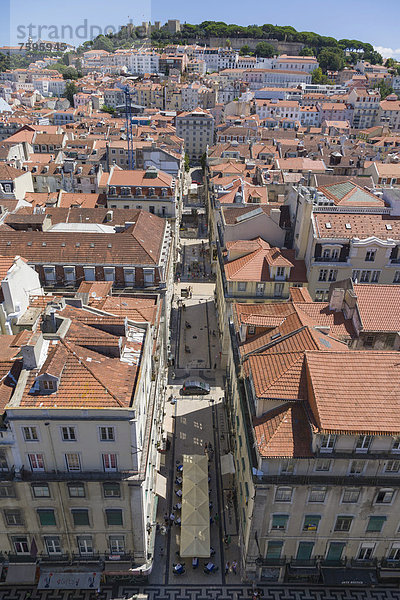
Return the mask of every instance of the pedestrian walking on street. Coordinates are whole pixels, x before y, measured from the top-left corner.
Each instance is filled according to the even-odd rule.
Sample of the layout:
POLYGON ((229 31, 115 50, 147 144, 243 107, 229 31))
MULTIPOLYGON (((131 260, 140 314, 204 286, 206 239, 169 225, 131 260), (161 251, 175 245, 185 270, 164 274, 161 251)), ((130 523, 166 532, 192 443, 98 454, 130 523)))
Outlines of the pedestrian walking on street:
POLYGON ((218 525, 219 521, 219 516, 217 512, 214 517, 214 520, 217 525, 218 525))
POLYGON ((227 575, 229 573, 230 569, 230 562, 228 562, 230 561, 226 562, 225 569, 225 575, 227 575))
POLYGON ((232 563, 232 570, 233 574, 237 575, 237 563, 238 562, 234 561, 232 563))
POLYGON ((164 515, 164 520, 167 525, 169 521, 169 519, 168 515, 166 512, 164 515))

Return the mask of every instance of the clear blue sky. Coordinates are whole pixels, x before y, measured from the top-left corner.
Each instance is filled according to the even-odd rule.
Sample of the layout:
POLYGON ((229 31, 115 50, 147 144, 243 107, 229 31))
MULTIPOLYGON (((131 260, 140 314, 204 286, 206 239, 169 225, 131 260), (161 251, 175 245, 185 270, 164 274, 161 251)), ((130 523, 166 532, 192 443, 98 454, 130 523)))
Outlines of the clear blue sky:
MULTIPOLYGON (((80 42, 85 35, 85 18, 87 22, 88 38, 90 33, 90 26, 104 29, 108 25, 116 28, 130 19, 136 24, 144 20, 160 20, 164 22, 169 18, 177 18, 184 22, 198 23, 204 20, 217 20, 244 25, 268 23, 293 26, 297 29, 311 31, 340 38, 352 38, 367 41, 379 47, 397 50, 396 57, 400 58, 400 38, 399 34, 400 8, 400 0, 333 0, 288 0, 281 2, 274 0, 248 0, 244 2, 237 0, 204 0, 197 2, 186 0, 143 0, 136 2, 129 0, 69 0, 65 2, 51 0, 0 0, 1 13, 0 26, 0 44, 17 43, 26 39, 29 23, 35 26, 33 33, 37 32, 37 26, 57 26, 57 31, 53 28, 53 37, 45 34, 49 32, 44 27, 41 37, 45 39, 56 39, 58 33, 59 41, 71 42, 68 27, 62 36, 61 26, 72 26, 74 38, 73 42, 80 42), (77 36, 75 29, 81 26, 77 36)), ((390 56, 390 50, 384 54, 390 56)))

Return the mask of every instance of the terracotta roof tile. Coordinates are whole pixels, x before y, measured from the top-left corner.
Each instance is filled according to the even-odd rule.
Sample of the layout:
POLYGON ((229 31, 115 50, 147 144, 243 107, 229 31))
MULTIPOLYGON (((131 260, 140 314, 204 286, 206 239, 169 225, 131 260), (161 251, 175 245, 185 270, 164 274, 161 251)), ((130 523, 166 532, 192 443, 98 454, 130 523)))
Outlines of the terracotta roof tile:
POLYGON ((357 297, 357 304, 364 331, 400 332, 400 285, 382 285, 360 284, 352 284, 357 297))
POLYGON ((312 457, 312 441, 310 424, 307 418, 306 411, 301 403, 290 404, 286 403, 253 420, 254 431, 257 443, 258 451, 261 456, 270 458, 275 457, 297 458, 312 457))
POLYGON ((370 351, 333 352, 314 352, 306 351, 306 365, 310 388, 309 403, 319 430, 335 432, 352 432, 400 435, 400 360, 398 352, 378 352, 370 351))

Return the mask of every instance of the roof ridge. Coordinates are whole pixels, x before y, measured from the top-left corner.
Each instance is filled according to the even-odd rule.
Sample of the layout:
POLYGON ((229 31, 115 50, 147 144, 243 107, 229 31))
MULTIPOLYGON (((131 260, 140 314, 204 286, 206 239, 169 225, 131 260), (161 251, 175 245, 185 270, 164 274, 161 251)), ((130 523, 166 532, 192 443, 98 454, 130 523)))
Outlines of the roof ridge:
POLYGON ((298 353, 302 355, 296 358, 287 368, 271 381, 266 389, 263 388, 263 393, 278 381, 300 360, 304 360, 304 351, 301 351, 298 353))

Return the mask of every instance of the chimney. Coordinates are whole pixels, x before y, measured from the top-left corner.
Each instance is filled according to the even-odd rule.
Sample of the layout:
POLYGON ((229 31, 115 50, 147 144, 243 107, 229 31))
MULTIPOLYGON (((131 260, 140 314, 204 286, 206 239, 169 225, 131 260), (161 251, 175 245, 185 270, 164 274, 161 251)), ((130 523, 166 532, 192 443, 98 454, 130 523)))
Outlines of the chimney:
POLYGON ((32 334, 32 335, 28 343, 20 347, 23 360, 23 368, 29 370, 33 369, 38 368, 40 360, 41 353, 43 346, 43 337, 40 331, 32 334))
POLYGON ((345 291, 343 288, 334 288, 332 291, 329 304, 329 309, 333 311, 338 312, 342 310, 344 301, 345 291))

